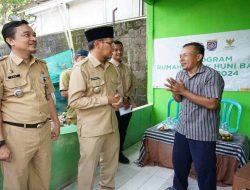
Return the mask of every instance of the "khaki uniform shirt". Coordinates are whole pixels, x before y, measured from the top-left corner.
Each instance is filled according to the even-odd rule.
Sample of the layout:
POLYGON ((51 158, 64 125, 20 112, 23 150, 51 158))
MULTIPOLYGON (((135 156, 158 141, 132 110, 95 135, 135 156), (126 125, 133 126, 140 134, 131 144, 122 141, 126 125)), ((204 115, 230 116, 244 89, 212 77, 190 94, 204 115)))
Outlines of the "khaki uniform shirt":
POLYGON ((30 124, 42 122, 50 118, 50 113, 47 99, 46 99, 45 95, 46 91, 49 94, 53 92, 54 88, 52 84, 49 76, 47 67, 44 61, 34 58, 33 57, 30 64, 26 63, 19 57, 12 52, 11 52, 9 56, 5 58, 0 61, 0 97, 2 105, 1 106, 2 117, 3 121, 30 124), (14 95, 17 89, 22 91, 23 94, 20 98, 14 95))
POLYGON ((118 126, 114 108, 108 104, 108 95, 114 96, 116 94, 122 94, 122 88, 119 75, 114 67, 111 63, 107 62, 105 64, 105 68, 102 68, 101 64, 90 52, 87 58, 75 64, 70 78, 69 93, 69 104, 76 109, 77 115, 77 124, 79 128, 78 132, 79 136, 88 137, 98 136, 111 133, 118 129, 117 126, 118 126))
MULTIPOLYGON (((68 69, 64 71, 63 71, 60 76, 59 90, 62 91, 68 91, 69 87, 69 83, 72 70, 73 69, 68 69)), ((66 119, 66 123, 69 124, 76 124, 76 119, 77 115, 76 114, 75 109, 74 109, 69 106, 67 108, 66 119)))
POLYGON ((60 76, 59 90, 62 91, 68 91, 69 86, 69 82, 72 69, 68 69, 64 71, 63 71, 60 76))
POLYGON ((133 94, 132 94, 134 89, 133 88, 133 84, 134 76, 132 71, 130 67, 126 64, 117 62, 116 60, 112 59, 109 61, 114 65, 116 69, 119 73, 121 78, 123 90, 123 96, 131 97, 130 98, 130 102, 133 102, 133 94))

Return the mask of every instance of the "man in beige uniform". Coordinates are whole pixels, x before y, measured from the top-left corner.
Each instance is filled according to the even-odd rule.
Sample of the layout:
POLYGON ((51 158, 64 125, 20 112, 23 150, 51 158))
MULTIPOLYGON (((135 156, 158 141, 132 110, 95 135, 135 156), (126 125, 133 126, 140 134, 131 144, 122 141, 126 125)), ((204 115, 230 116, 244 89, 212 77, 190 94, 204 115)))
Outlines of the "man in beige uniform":
MULTIPOLYGON (((132 71, 130 67, 126 64, 122 63, 123 53, 123 45, 121 41, 117 40, 113 42, 113 48, 112 57, 110 61, 115 67, 119 73, 121 77, 122 84, 123 90, 123 98, 124 96, 123 106, 125 110, 130 110, 131 112, 132 107, 132 103, 134 108, 135 106, 132 95, 133 87, 133 82, 134 76, 132 71)), ((129 164, 129 160, 122 152, 125 139, 127 132, 126 133, 131 118, 132 116, 132 112, 122 115, 120 115, 119 111, 116 111, 117 121, 118 119, 118 125, 120 137, 120 145, 119 162, 125 164, 129 164)))
MULTIPOLYGON (((62 98, 63 97, 68 99, 68 94, 69 84, 70 76, 72 71, 71 67, 70 69, 65 70, 61 73, 60 77, 59 88, 62 98)), ((66 123, 69 124, 76 124, 76 113, 74 109, 69 106, 67 107, 66 118, 66 123)), ((84 59, 88 55, 88 51, 87 51, 83 49, 78 49, 73 59, 73 64, 78 62, 84 59)))
POLYGON ((36 52, 36 35, 26 20, 21 21, 13 21, 4 25, 2 31, 3 38, 7 44, 11 49, 10 55, 0 61, 0 107, 1 111, 0 116, 0 157, 2 161, 3 176, 4 178, 3 186, 4 190, 46 190, 49 188, 50 176, 51 152, 51 139, 55 140, 60 133, 60 124, 57 116, 55 106, 51 94, 54 90, 50 80, 47 68, 44 62, 33 57, 32 54, 36 52), (49 120, 51 116, 55 126, 51 133, 51 126, 49 120))
POLYGON ((119 134, 117 121, 115 113, 115 109, 121 105, 123 99, 117 94, 122 93, 121 82, 120 84, 119 75, 113 65, 106 60, 112 55, 112 49, 113 27, 100 27, 86 31, 85 33, 88 43, 90 52, 87 58, 80 62, 76 63, 72 71, 69 88, 69 105, 76 109, 77 115, 78 134, 80 145, 80 152, 81 156, 78 169, 78 184, 79 190, 92 190, 96 167, 100 159, 100 189, 115 189, 115 177, 118 165, 119 145, 119 134))

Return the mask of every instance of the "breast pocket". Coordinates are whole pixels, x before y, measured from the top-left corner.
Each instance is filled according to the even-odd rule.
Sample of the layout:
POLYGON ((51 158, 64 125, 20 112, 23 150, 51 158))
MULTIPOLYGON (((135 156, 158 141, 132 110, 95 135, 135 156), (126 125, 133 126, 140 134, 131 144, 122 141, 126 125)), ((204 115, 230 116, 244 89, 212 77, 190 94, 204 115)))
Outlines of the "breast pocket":
POLYGON ((14 96, 14 93, 18 90, 22 92, 20 93, 24 93, 27 92, 27 80, 23 78, 17 78, 13 79, 9 79, 4 81, 4 95, 7 96, 14 96))
POLYGON ((101 78, 97 77, 93 77, 89 79, 88 84, 90 91, 91 91, 95 94, 98 94, 104 91, 104 87, 105 81, 101 78))
POLYGON ((204 85, 198 83, 194 83, 191 90, 192 92, 198 95, 204 95, 204 85))

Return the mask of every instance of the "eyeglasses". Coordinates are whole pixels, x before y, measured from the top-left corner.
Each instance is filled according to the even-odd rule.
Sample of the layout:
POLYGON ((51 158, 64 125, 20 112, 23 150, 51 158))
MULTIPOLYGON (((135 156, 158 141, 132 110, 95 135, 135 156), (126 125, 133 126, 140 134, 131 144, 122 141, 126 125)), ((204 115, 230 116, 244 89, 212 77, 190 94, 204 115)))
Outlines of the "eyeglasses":
POLYGON ((111 46, 112 46, 113 42, 114 41, 109 42, 111 41, 107 41, 101 40, 102 42, 107 44, 111 46))
POLYGON ((196 55, 196 53, 184 53, 179 55, 180 58, 184 58, 192 55, 196 55))

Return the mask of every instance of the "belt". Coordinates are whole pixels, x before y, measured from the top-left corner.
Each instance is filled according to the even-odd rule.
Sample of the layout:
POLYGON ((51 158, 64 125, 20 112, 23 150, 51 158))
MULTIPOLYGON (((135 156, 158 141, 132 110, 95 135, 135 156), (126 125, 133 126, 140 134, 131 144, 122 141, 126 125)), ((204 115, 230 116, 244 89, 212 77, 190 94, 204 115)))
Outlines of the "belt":
POLYGON ((46 119, 46 121, 34 124, 27 124, 17 123, 5 121, 2 122, 13 126, 27 128, 41 128, 43 125, 44 124, 48 121, 46 119))

